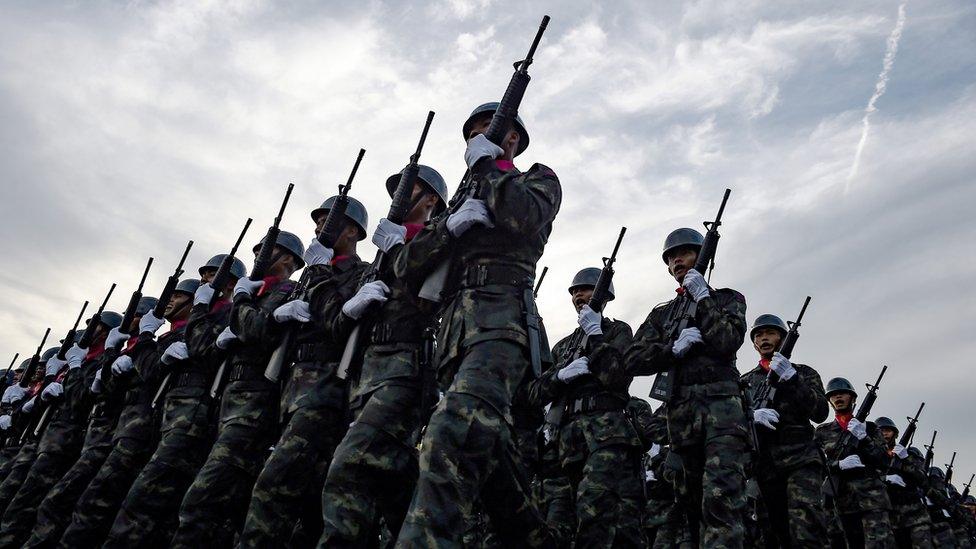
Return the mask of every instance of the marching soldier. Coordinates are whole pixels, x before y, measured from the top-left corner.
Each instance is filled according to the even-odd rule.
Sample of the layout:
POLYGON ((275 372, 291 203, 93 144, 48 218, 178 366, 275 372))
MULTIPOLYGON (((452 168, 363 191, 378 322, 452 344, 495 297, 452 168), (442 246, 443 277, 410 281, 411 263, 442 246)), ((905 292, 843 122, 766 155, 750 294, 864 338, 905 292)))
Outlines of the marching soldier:
MULTIPOLYGON (((285 419, 282 434, 255 483, 240 544, 244 547, 267 547, 292 538, 292 546, 314 546, 322 530, 322 488, 333 452, 341 440, 348 424, 348 385, 334 375, 342 353, 344 340, 335 339, 332 321, 338 316, 343 303, 352 296, 367 264, 360 260, 356 250, 358 242, 366 237, 367 211, 360 202, 350 197, 341 231, 332 249, 326 248, 314 236, 305 255, 310 272, 305 276, 309 290, 308 301, 292 300, 278 307, 272 315, 276 326, 291 326, 298 330, 294 347, 285 363, 294 362, 281 401, 285 419)), ((316 236, 320 233, 336 200, 334 195, 310 213, 316 225, 316 236)))
POLYGON ((932 548, 931 521, 921 496, 927 483, 927 476, 924 467, 924 457, 918 449, 912 447, 906 448, 897 443, 899 431, 895 423, 889 418, 881 416, 876 419, 875 423, 884 439, 890 460, 885 477, 887 492, 892 505, 891 522, 897 546, 901 548, 932 548))
MULTIPOLYGON (((422 423, 436 400, 436 389, 429 381, 433 331, 436 321, 432 304, 420 301, 405 284, 388 273, 379 273, 378 280, 365 285, 349 300, 344 303, 333 325, 333 339, 339 342, 345 341, 357 319, 369 330, 368 341, 363 341, 364 357, 351 391, 351 410, 354 420, 336 451, 322 492, 324 527, 319 545, 323 547, 352 547, 369 546, 379 538, 378 525, 381 517, 394 540, 399 533, 419 473, 416 444, 422 423)), ((391 259, 418 234, 430 217, 446 208, 447 187, 441 175, 431 167, 421 165, 411 196, 412 209, 400 226, 382 218, 371 240, 391 259)), ((392 198, 400 179, 399 173, 389 177, 385 185, 392 198)))
POLYGON ((214 344, 229 323, 230 298, 237 280, 247 275, 242 260, 233 258, 226 287, 214 289, 210 283, 227 255, 219 253, 198 270, 203 283, 195 291, 189 318, 183 329, 183 340, 168 345, 159 360, 168 366, 171 379, 163 400, 160 440, 152 456, 134 481, 113 522, 105 547, 168 547, 178 524, 178 512, 183 496, 206 459, 214 437, 212 421, 212 403, 208 393, 215 372, 227 353, 214 344))
POLYGON ((925 493, 931 523, 932 541, 932 546, 941 549, 957 547, 957 541, 953 530, 952 519, 950 511, 952 503, 949 498, 945 480, 945 474, 941 468, 932 465, 928 472, 928 488, 925 493))
MULTIPOLYGON (((30 470, 36 457, 39 438, 33 435, 33 429, 43 411, 43 406, 36 405, 39 394, 43 388, 46 363, 49 358, 55 356, 60 348, 52 347, 42 354, 32 382, 24 389, 16 382, 5 390, 2 404, 12 415, 14 425, 6 433, 7 439, 6 444, 15 447, 19 446, 16 453, 9 463, 0 486, 0 517, 16 494, 30 470)), ((25 370, 31 359, 26 360, 24 366, 25 370)))
POLYGON ((700 546, 741 546, 744 538, 743 517, 746 505, 744 465, 748 458, 747 441, 747 422, 739 386, 739 374, 735 367, 735 354, 743 341, 746 330, 745 298, 735 290, 710 288, 703 276, 694 269, 704 238, 697 230, 685 228, 673 231, 666 239, 662 256, 669 272, 679 284, 678 292, 688 294, 697 304, 695 318, 672 342, 669 330, 678 301, 672 300, 654 308, 636 333, 633 343, 623 360, 635 375, 649 375, 674 369, 675 377, 667 412, 672 455, 681 460, 683 473, 676 487, 681 510, 687 519, 692 536, 700 546), (704 535, 698 540, 699 522, 704 535))
POLYGON ((446 393, 432 416, 422 444, 419 481, 398 541, 401 547, 457 546, 466 517, 473 516, 473 502, 480 500, 490 516, 493 529, 509 544, 536 545, 552 536, 531 504, 529 490, 511 454, 510 408, 513 395, 539 353, 537 333, 527 324, 526 311, 533 311, 532 290, 536 263, 541 256, 561 201, 561 186, 550 168, 535 163, 525 174, 515 168, 512 159, 528 146, 528 134, 519 118, 498 147, 484 136, 498 103, 491 103, 477 107, 462 127, 462 137, 468 141, 465 159, 480 189, 479 196, 466 199, 460 207, 428 224, 397 256, 393 273, 416 292, 428 276, 447 260, 451 266, 442 292, 443 316, 437 340, 438 378, 446 393))
POLYGON ((759 364, 740 379, 748 388, 754 406, 760 406, 756 401, 757 393, 775 375, 776 382, 773 400, 766 407, 753 410, 753 420, 759 448, 753 468, 754 477, 758 484, 768 518, 766 531, 767 547, 822 547, 828 542, 821 490, 823 479, 822 462, 811 422, 821 423, 828 417, 829 407, 819 374, 809 366, 793 363, 777 351, 788 332, 787 324, 776 315, 764 314, 757 317, 750 331, 750 338, 760 357, 759 364))
MULTIPOLYGON (((19 440, 24 419, 20 414, 16 414, 15 406, 11 403, 4 401, 0 405, 0 483, 5 477, 13 460, 20 448, 19 440)), ((30 359, 26 359, 12 371, 10 378, 5 378, 4 393, 9 386, 18 385, 30 362, 30 359)), ((19 389, 11 393, 20 394, 19 389)), ((18 402, 24 400, 21 395, 18 402)))
POLYGON ((850 547, 884 548, 894 547, 893 536, 889 514, 891 506, 882 476, 889 460, 884 440, 874 423, 862 423, 853 417, 857 394, 850 382, 843 378, 834 378, 828 381, 826 395, 835 413, 835 420, 816 427, 816 437, 826 456, 834 509, 840 517, 844 535, 850 547), (841 454, 844 450, 840 446, 847 432, 853 438, 852 451, 841 454))

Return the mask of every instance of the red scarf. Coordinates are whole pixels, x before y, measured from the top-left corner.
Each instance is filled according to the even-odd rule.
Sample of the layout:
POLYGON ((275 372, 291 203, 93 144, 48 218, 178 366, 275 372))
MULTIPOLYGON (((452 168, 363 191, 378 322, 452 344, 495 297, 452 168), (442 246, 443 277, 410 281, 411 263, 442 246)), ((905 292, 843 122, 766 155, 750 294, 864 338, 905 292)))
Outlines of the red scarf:
POLYGON ((210 314, 216 314, 223 310, 231 305, 231 299, 221 299, 215 303, 213 307, 210 312, 210 314))
POLYGON ((165 335, 177 331, 183 327, 188 323, 188 319, 181 319, 170 323, 170 329, 165 335))
POLYGON ((759 366, 765 371, 768 373, 770 371, 770 367, 771 359, 761 358, 759 362, 759 366))
POLYGON ((342 262, 350 258, 352 256, 346 255, 339 255, 339 256, 332 257, 334 258, 330 261, 330 265, 334 266, 341 262, 342 262))
POLYGON ((845 432, 848 428, 848 424, 853 417, 853 415, 850 411, 845 413, 839 413, 835 414, 835 418, 838 423, 845 432))
POLYGON ((273 290, 275 286, 279 283, 281 277, 270 275, 263 278, 263 284, 257 293, 255 297, 259 297, 273 290))
POLYGON ((424 225, 420 223, 405 223, 406 230, 405 241, 409 242, 422 230, 424 225))
POLYGON ((515 170, 515 166, 513 162, 508 160, 500 159, 495 159, 496 167, 502 171, 506 172, 515 170))
POLYGON ((107 334, 101 336, 93 342, 86 355, 84 361, 92 360, 100 356, 104 351, 104 347, 105 341, 107 334))

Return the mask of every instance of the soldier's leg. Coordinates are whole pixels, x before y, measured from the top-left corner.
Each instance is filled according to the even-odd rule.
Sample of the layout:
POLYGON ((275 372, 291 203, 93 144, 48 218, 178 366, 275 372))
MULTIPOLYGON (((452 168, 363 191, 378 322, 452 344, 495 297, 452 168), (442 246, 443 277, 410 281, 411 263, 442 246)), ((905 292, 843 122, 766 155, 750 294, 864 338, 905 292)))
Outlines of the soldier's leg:
POLYGON ((860 548, 865 546, 865 540, 863 526, 860 513, 852 514, 841 514, 841 523, 847 546, 853 548, 860 548))
POLYGON ((810 464, 789 473, 786 486, 787 505, 789 516, 789 531, 792 542, 780 540, 784 546, 820 548, 825 546, 828 542, 826 519, 822 502, 822 493, 823 473, 819 464, 810 464))
POLYGON ((907 546, 913 549, 933 549, 932 534, 929 523, 920 523, 906 529, 908 534, 909 542, 907 546))
POLYGON ((36 457, 37 445, 36 441, 23 444, 11 463, 7 475, 0 484, 0 516, 1 518, 9 503, 16 494, 24 480, 27 476, 36 457))
POLYGON ((637 547, 641 545, 640 528, 640 513, 641 484, 637 476, 634 450, 625 446, 613 446, 597 449, 589 454, 584 465, 582 478, 577 488, 576 499, 576 515, 579 519, 575 546, 581 548, 612 546, 623 547, 637 547))
POLYGON ((748 458, 745 416, 739 397, 710 397, 708 404, 707 417, 703 419, 705 436, 702 484, 702 524, 703 528, 702 545, 709 547, 741 547, 744 539, 743 519, 746 508, 744 465, 748 458))
POLYGON ((761 495, 753 502, 757 510, 757 520, 760 524, 766 548, 783 547, 789 547, 791 543, 790 517, 787 490, 787 474, 779 474, 774 477, 761 479, 757 484, 761 495))
POLYGON ((861 514, 861 524, 865 549, 883 549, 894 548, 894 544, 893 540, 894 536, 891 525, 889 514, 888 510, 875 510, 865 512, 861 514))
POLYGON ((7 446, 0 450, 0 482, 5 479, 13 463, 14 459, 20 450, 20 446, 12 445, 7 446))
POLYGON ((38 506, 49 491, 61 478, 74 461, 78 454, 42 452, 37 457, 23 483, 5 511, 0 529, 0 548, 20 547, 28 538, 34 526, 38 506))

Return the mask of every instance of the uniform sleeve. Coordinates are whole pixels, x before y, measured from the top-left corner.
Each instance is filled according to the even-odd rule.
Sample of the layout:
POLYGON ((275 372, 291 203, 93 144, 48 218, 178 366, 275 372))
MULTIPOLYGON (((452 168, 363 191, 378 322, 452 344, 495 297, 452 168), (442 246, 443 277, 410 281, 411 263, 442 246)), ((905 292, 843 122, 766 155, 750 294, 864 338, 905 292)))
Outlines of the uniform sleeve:
POLYGON ((196 304, 191 310, 191 316, 185 330, 184 340, 187 345, 188 353, 191 357, 207 360, 216 358, 216 355, 224 352, 215 346, 216 339, 227 325, 227 314, 208 314, 209 305, 205 304, 196 304))
POLYGON ((610 390, 616 392, 627 392, 634 376, 627 370, 624 354, 631 346, 634 340, 632 330, 629 325, 621 321, 613 321, 599 342, 589 353, 590 367, 602 384, 610 390))
POLYGON ((145 381, 149 381, 154 378, 155 372, 159 369, 156 365, 162 353, 160 346, 156 340, 151 338, 146 338, 145 344, 140 338, 140 341, 133 350, 133 365, 136 374, 145 381))
POLYGON ((868 436, 858 442, 857 447, 857 453, 860 457, 863 463, 867 466, 883 470, 887 467, 889 458, 884 440, 879 429, 869 427, 868 436))
POLYGON ((623 360, 632 375, 650 375, 669 370, 677 365, 677 360, 672 351, 672 342, 667 339, 661 320, 666 308, 661 307, 652 310, 633 338, 633 342, 624 354, 623 360))
POLYGON ((235 299, 230 321, 231 330, 243 344, 253 344, 258 343, 270 348, 274 347, 283 332, 280 324, 273 319, 272 314, 275 309, 286 302, 291 288, 282 283, 269 293, 256 299, 246 293, 238 293, 235 299))
POLYGON ((908 483, 915 486, 924 486, 927 479, 926 471, 924 471, 924 461, 910 453, 907 459, 896 459, 893 470, 902 477, 908 483))
POLYGON ((403 281, 413 294, 417 293, 429 274, 433 272, 442 262, 448 259, 454 240, 446 226, 446 214, 428 222, 420 232, 409 242, 397 248, 395 256, 391 261, 393 276, 403 281))
POLYGON ((734 357, 737 351, 743 343, 746 331, 746 307, 745 298, 737 292, 730 290, 712 292, 711 296, 699 300, 697 304, 697 319, 704 343, 724 356, 734 357))
POLYGON ((797 368, 797 375, 781 385, 781 389, 786 395, 786 401, 797 410, 805 411, 809 420, 816 423, 825 421, 829 414, 829 403, 826 397, 821 379, 818 373, 812 368, 797 368))
POLYGON ((561 205, 561 187, 558 179, 552 170, 542 164, 534 164, 527 173, 506 172, 496 169, 490 171, 483 181, 483 186, 486 205, 492 214, 496 230, 503 230, 513 234, 526 235, 535 235, 553 221, 561 205))

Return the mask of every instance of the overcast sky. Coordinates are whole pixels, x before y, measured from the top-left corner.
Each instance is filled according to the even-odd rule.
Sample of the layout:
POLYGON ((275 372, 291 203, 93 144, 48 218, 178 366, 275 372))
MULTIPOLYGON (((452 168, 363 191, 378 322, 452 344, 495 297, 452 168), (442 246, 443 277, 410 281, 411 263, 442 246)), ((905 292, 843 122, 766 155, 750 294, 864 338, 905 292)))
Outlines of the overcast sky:
MULTIPOLYGON (((357 2, 194 2, 5 2, 0 8, 0 165, 5 199, 0 203, 3 255, 0 353, 29 355, 46 326, 63 335, 85 298, 97 303, 112 280, 121 284, 110 306, 122 309, 149 254, 157 259, 146 289, 161 288, 188 239, 195 240, 190 266, 228 249, 247 216, 256 219, 247 241, 261 238, 289 181, 297 185, 282 227, 308 238, 313 228, 308 214, 345 179, 360 146, 368 149, 352 193, 371 210, 371 228, 389 207, 382 181, 407 163, 428 110, 437 112, 422 161, 439 169, 453 189, 464 169, 460 124, 474 105, 498 99, 545 13, 553 17, 530 72, 533 78, 521 111, 533 140, 516 164, 546 163, 560 176, 565 198, 541 265, 551 267, 539 303, 553 342, 573 328, 575 318, 565 288, 578 267, 600 264, 622 224, 629 228, 618 257, 617 299, 606 312, 637 327, 652 306, 673 296, 674 285, 659 256, 667 232, 713 217, 725 187, 733 188, 712 285, 738 289, 748 298, 748 321, 767 311, 792 319, 806 295, 814 296, 793 359, 815 366, 825 380, 843 374, 860 387, 889 365, 876 410, 902 424, 924 399, 919 439, 939 428, 938 463, 958 449, 959 480, 976 471, 976 443, 972 427, 976 310, 973 210, 976 206, 976 6, 969 0, 780 2, 514 2, 451 0, 417 3, 357 2)), ((739 369, 750 370, 757 356, 747 342, 739 352, 739 369)), ((651 379, 638 379, 631 391, 646 397, 651 379)))

